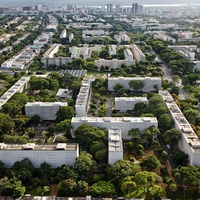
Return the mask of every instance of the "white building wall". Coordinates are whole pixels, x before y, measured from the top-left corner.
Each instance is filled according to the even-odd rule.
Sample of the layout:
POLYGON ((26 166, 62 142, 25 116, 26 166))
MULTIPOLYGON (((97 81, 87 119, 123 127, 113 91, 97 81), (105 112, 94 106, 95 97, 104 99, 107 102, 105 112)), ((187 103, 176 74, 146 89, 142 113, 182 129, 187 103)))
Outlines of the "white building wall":
POLYGON ((124 89, 134 91, 132 90, 134 89, 129 87, 129 83, 130 81, 139 80, 143 81, 144 85, 144 87, 142 89, 143 92, 156 91, 155 86, 156 84, 160 90, 162 82, 161 78, 142 77, 119 77, 115 78, 109 77, 108 80, 108 90, 110 91, 114 91, 113 87, 117 84, 121 84, 124 88, 124 89))
POLYGON ((136 60, 136 61, 140 62, 141 61, 145 61, 146 60, 146 56, 145 55, 137 46, 138 45, 133 44, 135 45, 131 45, 131 47, 134 57, 136 60))
POLYGON ((33 102, 28 102, 25 106, 25 110, 26 116, 30 118, 34 116, 34 115, 38 115, 39 116, 41 120, 55 120, 56 118, 56 114, 60 107, 62 106, 66 106, 68 105, 67 102, 37 102, 31 103, 33 102))
POLYGON ((115 100, 115 110, 119 110, 121 112, 125 112, 129 110, 133 110, 135 106, 135 104, 140 103, 138 102, 143 102, 147 104, 148 104, 148 102, 147 98, 143 97, 116 97, 115 100))
MULTIPOLYGON (((132 137, 128 136, 128 132, 133 128, 137 128, 141 131, 142 131, 150 127, 150 126, 154 126, 157 127, 158 125, 157 119, 154 117, 146 117, 142 118, 126 117, 123 118, 119 117, 98 117, 94 118, 86 117, 75 117, 73 118, 72 119, 71 124, 73 128, 73 132, 82 124, 86 123, 92 126, 97 126, 95 127, 110 129, 115 128, 121 129, 122 138, 125 139, 132 139, 130 138, 132 137)), ((71 136, 74 137, 74 134, 71 136)))
POLYGON ((51 165, 52 168, 56 168, 65 165, 73 166, 75 163, 76 159, 79 155, 79 148, 77 143, 77 149, 75 150, 22 150, 13 150, 15 149, 9 150, 0 150, 0 160, 4 163, 7 168, 11 168, 15 162, 23 160, 24 158, 28 158, 32 163, 35 168, 39 168, 42 163, 46 162, 46 163, 51 165))
POLYGON ((121 130, 119 129, 109 129, 108 132, 109 137, 108 140, 108 164, 113 165, 118 161, 123 160, 123 146, 121 134, 121 130))

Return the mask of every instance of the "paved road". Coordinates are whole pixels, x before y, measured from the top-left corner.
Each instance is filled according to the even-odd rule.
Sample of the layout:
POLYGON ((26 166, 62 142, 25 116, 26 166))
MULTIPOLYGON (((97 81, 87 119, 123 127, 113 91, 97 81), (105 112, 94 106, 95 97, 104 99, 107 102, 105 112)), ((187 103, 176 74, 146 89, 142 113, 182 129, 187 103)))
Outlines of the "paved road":
POLYGON ((106 115, 107 117, 111 117, 112 113, 112 101, 115 99, 113 98, 107 98, 106 105, 106 115))
POLYGON ((183 85, 182 84, 181 80, 179 80, 176 82, 174 82, 173 77, 172 79, 173 74, 171 70, 172 69, 169 69, 166 63, 153 51, 151 52, 156 55, 156 59, 158 62, 162 62, 163 64, 161 65, 161 69, 163 72, 163 78, 175 83, 178 88, 179 86, 179 95, 181 99, 190 98, 190 97, 185 90, 183 85))

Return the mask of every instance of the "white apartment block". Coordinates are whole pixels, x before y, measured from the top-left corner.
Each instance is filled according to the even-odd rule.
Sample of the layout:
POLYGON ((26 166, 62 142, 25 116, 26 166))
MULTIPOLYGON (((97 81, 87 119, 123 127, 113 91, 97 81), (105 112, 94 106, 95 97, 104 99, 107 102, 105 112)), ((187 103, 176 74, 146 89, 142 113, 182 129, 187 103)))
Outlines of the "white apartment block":
POLYGON ((189 157, 189 161, 190 165, 195 165, 199 167, 200 167, 200 141, 198 137, 183 114, 176 103, 171 96, 168 91, 164 91, 160 90, 159 93, 165 102, 170 112, 171 116, 174 121, 175 125, 175 128, 181 132, 181 139, 179 143, 179 145, 180 149, 186 153, 189 157))
POLYGON ((121 112, 127 112, 129 110, 133 110, 135 106, 135 104, 139 103, 140 102, 145 102, 143 103, 148 104, 148 101, 146 97, 115 97, 115 110, 119 110, 121 112))
POLYGON ((24 91, 27 87, 28 83, 30 79, 30 77, 23 77, 20 79, 8 90, 0 97, 0 109, 15 93, 20 92, 24 92, 24 91))
POLYGON ((154 32, 154 34, 153 38, 155 39, 159 39, 165 41, 170 41, 174 43, 176 43, 176 39, 173 38, 168 35, 164 32, 160 31, 156 31, 158 32, 154 32))
POLYGON ((53 44, 44 54, 42 58, 41 59, 42 64, 43 62, 43 67, 46 68, 50 66, 51 65, 61 66, 72 62, 73 61, 73 57, 54 57, 54 54, 58 52, 59 50, 60 44, 53 44))
POLYGON ((81 88, 80 89, 79 93, 76 100, 75 108, 76 116, 79 117, 83 117, 87 116, 88 106, 90 101, 91 91, 91 80, 89 79, 83 79, 81 88))
POLYGON ((125 49, 124 52, 124 56, 125 60, 128 60, 133 61, 133 54, 129 49, 125 49))
POLYGON ((118 41, 118 43, 125 42, 130 42, 130 37, 124 32, 120 32, 119 34, 114 36, 114 39, 118 41))
POLYGON ((177 52, 182 55, 187 59, 191 61, 194 61, 195 59, 195 51, 199 52, 199 50, 196 45, 176 45, 172 46, 169 46, 167 47, 171 48, 177 52))
POLYGON ((114 45, 109 45, 109 55, 112 56, 110 55, 115 55, 116 53, 116 46, 114 45))
POLYGON ((55 44, 51 45, 51 46, 43 55, 44 58, 53 58, 55 53, 57 53, 59 49, 60 45, 58 44, 55 44))
POLYGON ((39 37, 38 35, 38 38, 33 41, 33 44, 36 45, 43 45, 49 42, 50 36, 50 35, 46 33, 42 33, 39 37))
POLYGON ((69 41, 71 44, 73 37, 74 39, 74 34, 72 33, 70 33, 69 36, 69 41))
POLYGON ((161 86, 162 82, 161 78, 155 77, 108 77, 108 90, 111 91, 115 91, 113 87, 117 84, 121 84, 125 90, 129 90, 134 91, 132 87, 131 89, 129 86, 129 82, 132 81, 140 80, 141 81, 144 83, 144 87, 139 91, 147 92, 154 91, 161 89, 161 86))
POLYGON ((94 48, 91 48, 86 45, 82 46, 84 47, 80 47, 72 46, 74 47, 69 47, 69 52, 71 53, 71 57, 74 58, 80 58, 78 57, 83 56, 84 60, 85 60, 89 58, 91 58, 92 50, 94 48))
POLYGON ((144 61, 146 60, 146 57, 144 53, 136 46, 138 45, 133 44, 132 46, 131 44, 131 49, 133 53, 134 57, 137 62, 144 61))
POLYGON ((1 68, 6 69, 4 70, 16 69, 20 70, 23 69, 30 64, 31 61, 35 56, 36 55, 33 49, 32 50, 30 46, 25 47, 22 51, 21 51, 17 54, 12 57, 1 64, 1 68))
POLYGON ((79 155, 79 145, 75 143, 73 144, 60 143, 56 144, 37 144, 33 143, 21 144, 10 144, 0 143, 0 160, 4 163, 6 168, 11 168, 15 162, 20 161, 26 158, 28 158, 32 163, 35 168, 39 168, 41 164, 45 162, 50 165, 51 165, 52 168, 56 168, 65 165, 73 166, 75 163, 76 159, 79 155))
POLYGON ((118 161, 123 160, 123 144, 121 134, 121 130, 116 128, 117 129, 112 128, 114 129, 108 129, 108 164, 113 165, 118 161))
POLYGON ((155 126, 156 127, 158 126, 158 122, 156 118, 154 117, 73 117, 71 123, 73 130, 72 137, 74 137, 74 131, 81 125, 85 123, 86 123, 91 126, 99 127, 99 128, 114 129, 121 129, 122 138, 125 139, 132 139, 130 138, 132 137, 128 136, 128 132, 133 128, 137 128, 141 131, 143 131, 151 126, 155 126))
POLYGON ((28 102, 25 106, 25 110, 26 116, 30 118, 34 116, 34 115, 38 115, 40 118, 40 120, 55 120, 56 118, 56 114, 61 106, 68 106, 67 102, 28 102))
POLYGON ((65 28, 60 35, 60 38, 66 38, 67 32, 65 28))
POLYGON ((54 57, 52 58, 41 58, 41 62, 43 63, 43 67, 46 68, 50 66, 51 65, 61 66, 69 63, 72 63, 73 59, 72 57, 54 57))
POLYGON ((95 60, 95 66, 97 66, 100 71, 101 66, 106 67, 107 67, 110 69, 108 70, 113 69, 121 68, 122 65, 129 66, 133 65, 135 64, 135 60, 120 60, 114 59, 110 60, 100 59, 99 60, 95 60))
POLYGON ((82 31, 82 35, 83 37, 90 36, 98 36, 105 35, 109 35, 109 33, 104 30, 84 30, 82 31))

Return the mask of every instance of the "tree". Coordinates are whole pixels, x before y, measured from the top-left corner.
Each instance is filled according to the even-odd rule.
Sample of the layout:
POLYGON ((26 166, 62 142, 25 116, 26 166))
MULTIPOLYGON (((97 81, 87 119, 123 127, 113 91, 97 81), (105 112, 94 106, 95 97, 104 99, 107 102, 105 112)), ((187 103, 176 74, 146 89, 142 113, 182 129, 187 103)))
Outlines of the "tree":
POLYGON ((143 145, 139 144, 138 143, 136 150, 138 155, 139 153, 140 156, 144 154, 144 149, 143 145))
POLYGON ((173 124, 173 121, 169 115, 170 114, 162 114, 158 119, 159 126, 162 130, 166 131, 172 128, 173 124))
POLYGON ((10 116, 6 114, 0 113, 0 132, 3 133, 9 133, 15 126, 15 125, 10 116))
POLYGON ((87 193, 89 189, 88 183, 84 181, 81 180, 77 182, 77 185, 76 190, 80 197, 81 196, 85 196, 87 193))
POLYGON ((64 180, 70 179, 77 180, 78 174, 75 172, 76 171, 67 165, 62 165, 60 168, 59 167, 54 180, 57 182, 64 180))
POLYGON ((116 193, 115 189, 114 184, 113 184, 109 182, 104 181, 100 181, 98 182, 93 184, 91 187, 92 192, 93 196, 100 197, 98 196, 107 197, 112 197, 117 194, 116 193))
POLYGON ((144 86, 144 85, 143 81, 139 80, 133 80, 129 82, 129 87, 132 88, 133 88, 133 90, 137 91, 142 89, 144 86))
POLYGON ((21 161, 19 161, 15 162, 13 166, 12 165, 12 169, 16 172, 15 173, 18 177, 18 178, 24 182, 30 179, 30 177, 31 179, 35 171, 35 169, 32 163, 29 159, 26 158, 21 161))
POLYGON ((126 160, 120 160, 122 161, 118 161, 109 169, 109 173, 110 177, 115 179, 120 180, 123 178, 127 176, 133 176, 138 172, 140 171, 140 167, 138 166, 133 165, 132 163, 126 160))
POLYGON ((120 188, 124 195, 130 194, 136 187, 136 183, 133 181, 127 181, 123 182, 120 188))
POLYGON ((76 192, 76 190, 77 184, 75 180, 71 179, 68 179, 64 180, 60 182, 59 183, 57 187, 58 189, 58 195, 61 196, 75 196, 76 192))
POLYGON ((83 124, 77 128, 75 132, 75 138, 76 142, 77 142, 82 145, 86 148, 88 148, 91 144, 91 143, 95 141, 104 140, 106 135, 104 130, 102 130, 99 128, 91 126, 87 124, 83 124))
POLYGON ((61 106, 57 112, 56 115, 56 120, 54 121, 59 122, 60 122, 67 119, 72 119, 70 118, 74 117, 75 112, 74 111, 73 107, 67 106, 61 106))
POLYGON ((23 195, 24 195, 24 194, 26 190, 24 186, 22 185, 21 181, 20 181, 15 178, 13 178, 9 180, 4 183, 2 187, 2 195, 9 196, 11 196, 15 198, 19 197, 23 195))
POLYGON ((177 146, 181 138, 181 134, 180 131, 176 130, 178 129, 172 128, 174 129, 171 129, 167 131, 163 134, 163 136, 165 143, 170 145, 172 149, 176 144, 177 146))
POLYGON ((161 186, 155 185, 149 188, 149 193, 152 198, 158 198, 163 194, 163 190, 161 186))
POLYGON ((71 120, 67 119, 63 121, 61 121, 61 122, 56 124, 56 126, 55 130, 58 132, 66 132, 67 133, 68 131, 69 133, 72 127, 71 124, 71 120))
POLYGON ((87 175, 87 173, 93 169, 96 165, 96 162, 92 159, 92 155, 88 153, 84 152, 82 152, 76 160, 74 167, 74 168, 78 174, 83 175, 87 175))
POLYGON ((82 84, 78 81, 74 81, 69 87, 69 89, 73 91, 73 96, 76 96, 78 93, 80 89, 81 85, 82 84))
POLYGON ((158 158, 152 155, 150 155, 146 157, 140 164, 142 167, 146 167, 147 169, 151 171, 152 170, 156 169, 160 164, 159 160, 157 159, 158 158))

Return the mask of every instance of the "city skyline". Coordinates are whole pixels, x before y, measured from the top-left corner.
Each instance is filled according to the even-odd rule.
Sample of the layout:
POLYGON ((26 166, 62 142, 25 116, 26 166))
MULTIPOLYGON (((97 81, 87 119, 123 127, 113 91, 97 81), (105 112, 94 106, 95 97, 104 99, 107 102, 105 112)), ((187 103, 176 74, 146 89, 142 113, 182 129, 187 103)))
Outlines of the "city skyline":
POLYGON ((73 4, 84 5, 89 6, 89 5, 93 6, 95 5, 99 6, 101 5, 105 5, 109 3, 116 4, 128 5, 132 5, 132 3, 147 4, 147 5, 152 4, 194 4, 200 4, 199 0, 190 0, 192 1, 186 0, 170 0, 166 2, 167 1, 161 0, 154 0, 150 1, 146 0, 134 1, 124 0, 126 1, 116 0, 106 0, 99 2, 98 2, 91 0, 79 1, 81 0, 67 0, 69 1, 62 0, 58 1, 52 0, 35 0, 31 1, 23 0, 18 0, 12 1, 14 0, 10 0, 4 1, 6 0, 0 0, 0 5, 3 6, 17 6, 36 5, 40 5, 59 6, 63 6, 69 4, 73 4))

